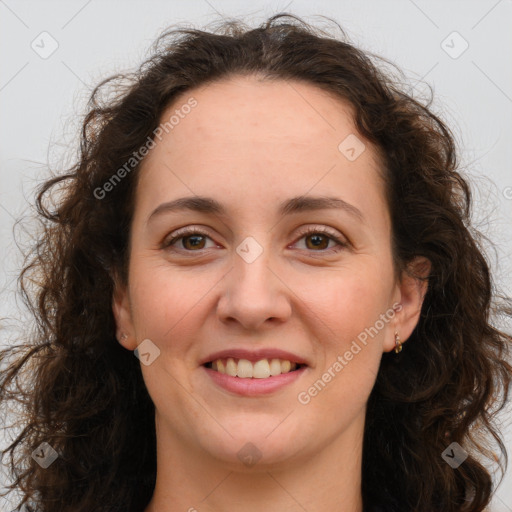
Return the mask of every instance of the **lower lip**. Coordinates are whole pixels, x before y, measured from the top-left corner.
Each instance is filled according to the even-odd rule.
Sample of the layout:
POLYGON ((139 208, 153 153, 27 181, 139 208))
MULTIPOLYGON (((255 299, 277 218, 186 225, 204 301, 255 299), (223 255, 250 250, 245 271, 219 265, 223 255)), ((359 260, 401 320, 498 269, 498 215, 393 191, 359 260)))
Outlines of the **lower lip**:
POLYGON ((304 373, 307 367, 302 367, 297 370, 275 376, 264 378, 245 378, 233 377, 226 374, 223 374, 209 368, 203 367, 214 383, 226 390, 244 396, 256 396, 268 394, 281 389, 295 381, 304 373))

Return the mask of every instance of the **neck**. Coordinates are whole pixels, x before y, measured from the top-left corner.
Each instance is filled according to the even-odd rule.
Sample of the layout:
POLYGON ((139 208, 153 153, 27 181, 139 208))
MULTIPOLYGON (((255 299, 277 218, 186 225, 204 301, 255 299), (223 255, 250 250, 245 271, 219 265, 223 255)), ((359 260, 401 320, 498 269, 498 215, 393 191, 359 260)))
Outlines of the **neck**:
POLYGON ((191 447, 170 435, 162 436, 164 425, 157 425, 157 480, 153 496, 144 512, 226 512, 236 509, 242 509, 246 512, 260 512, 264 510, 277 510, 284 512, 326 512, 362 512, 361 473, 363 419, 356 421, 340 436, 313 455, 294 456, 293 460, 264 467, 258 464, 248 467, 225 463, 211 457, 196 447, 191 447))

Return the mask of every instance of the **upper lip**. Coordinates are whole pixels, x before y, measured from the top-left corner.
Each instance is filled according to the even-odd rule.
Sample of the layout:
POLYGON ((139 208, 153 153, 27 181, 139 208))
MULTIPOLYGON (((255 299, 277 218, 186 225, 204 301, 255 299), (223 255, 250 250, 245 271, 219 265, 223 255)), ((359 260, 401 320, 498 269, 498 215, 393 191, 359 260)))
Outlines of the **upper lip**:
POLYGON ((286 360, 300 364, 308 364, 305 359, 293 353, 278 349, 272 348, 265 348, 254 350, 250 350, 239 348, 235 348, 231 349, 225 349, 211 354, 204 358, 200 362, 201 365, 220 359, 232 358, 235 359, 245 359, 254 362, 264 359, 277 359, 286 360))

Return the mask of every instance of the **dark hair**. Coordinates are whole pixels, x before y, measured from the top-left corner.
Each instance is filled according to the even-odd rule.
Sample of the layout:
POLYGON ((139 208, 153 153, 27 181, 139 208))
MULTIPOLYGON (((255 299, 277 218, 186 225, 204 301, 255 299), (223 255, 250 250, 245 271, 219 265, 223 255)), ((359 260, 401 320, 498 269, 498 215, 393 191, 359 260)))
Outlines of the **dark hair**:
POLYGON ((507 466, 507 454, 493 418, 507 400, 512 370, 507 361, 512 338, 490 322, 500 315, 511 315, 510 302, 496 293, 481 245, 483 238, 470 224, 471 190, 458 170, 453 135, 427 104, 413 98, 384 64, 340 38, 314 28, 293 15, 278 14, 254 30, 232 20, 211 33, 192 29, 169 29, 156 41, 153 55, 134 73, 117 75, 102 82, 92 93, 82 130, 79 159, 69 170, 46 181, 39 190, 36 206, 44 228, 20 276, 21 292, 37 321, 37 332, 23 343, 2 352, 2 362, 14 355, 0 379, 0 400, 5 403, 15 400, 22 404, 21 432, 3 454, 11 453, 12 488, 22 490, 24 502, 33 504, 41 512, 141 511, 151 499, 156 477, 156 451, 154 407, 143 382, 139 361, 117 341, 111 304, 115 282, 126 282, 130 230, 137 178, 143 159, 114 181, 112 177, 154 136, 164 111, 179 95, 203 84, 236 75, 257 75, 269 80, 302 81, 326 90, 352 105, 357 132, 377 147, 386 179, 386 194, 392 221, 393 252, 396 268, 404 271, 415 256, 425 256, 432 264, 420 319, 405 349, 398 355, 385 353, 367 407, 363 450, 362 489, 364 506, 396 504, 397 510, 428 512, 481 512, 492 498, 493 477, 485 461, 502 463, 493 453, 491 444, 497 444, 507 466), (46 441, 59 453, 59 458, 45 470, 32 459, 31 452, 46 441), (440 455, 454 441, 470 454, 455 471, 440 455))

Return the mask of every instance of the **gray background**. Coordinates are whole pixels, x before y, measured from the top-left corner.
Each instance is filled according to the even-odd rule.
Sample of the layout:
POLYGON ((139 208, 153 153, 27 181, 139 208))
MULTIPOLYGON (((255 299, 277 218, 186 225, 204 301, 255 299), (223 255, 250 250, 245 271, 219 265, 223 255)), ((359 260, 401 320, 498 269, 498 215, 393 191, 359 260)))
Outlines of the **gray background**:
MULTIPOLYGON (((39 1, 0 0, 0 262, 0 343, 8 343, 17 337, 27 316, 15 294, 15 280, 22 260, 13 238, 14 219, 30 215, 34 188, 46 175, 48 163, 56 170, 69 163, 75 154, 77 130, 90 88, 108 75, 133 68, 145 57, 147 49, 162 29, 172 24, 185 22, 201 28, 221 17, 243 16, 250 25, 258 24, 269 15, 286 10, 316 24, 315 14, 329 16, 337 20, 356 44, 394 61, 406 72, 412 88, 419 93, 426 90, 424 82, 432 84, 435 94, 434 109, 453 129, 460 147, 462 164, 473 180, 475 199, 475 224, 496 243, 496 251, 489 251, 497 282, 505 292, 512 294, 512 78, 512 0, 451 1, 401 0, 351 2, 343 0, 289 1, 253 1, 249 4, 229 0, 161 1, 101 1, 97 0, 39 1), (59 45, 54 53, 47 56, 53 45, 59 45)), ((492 511, 512 512, 512 474, 509 470, 493 502, 492 511)), ((506 431, 506 445, 512 450, 511 409, 500 417, 506 431)), ((22 245, 29 240, 22 224, 17 229, 18 242, 22 245)), ((0 510, 9 510, 8 505, 0 502, 0 510)))

